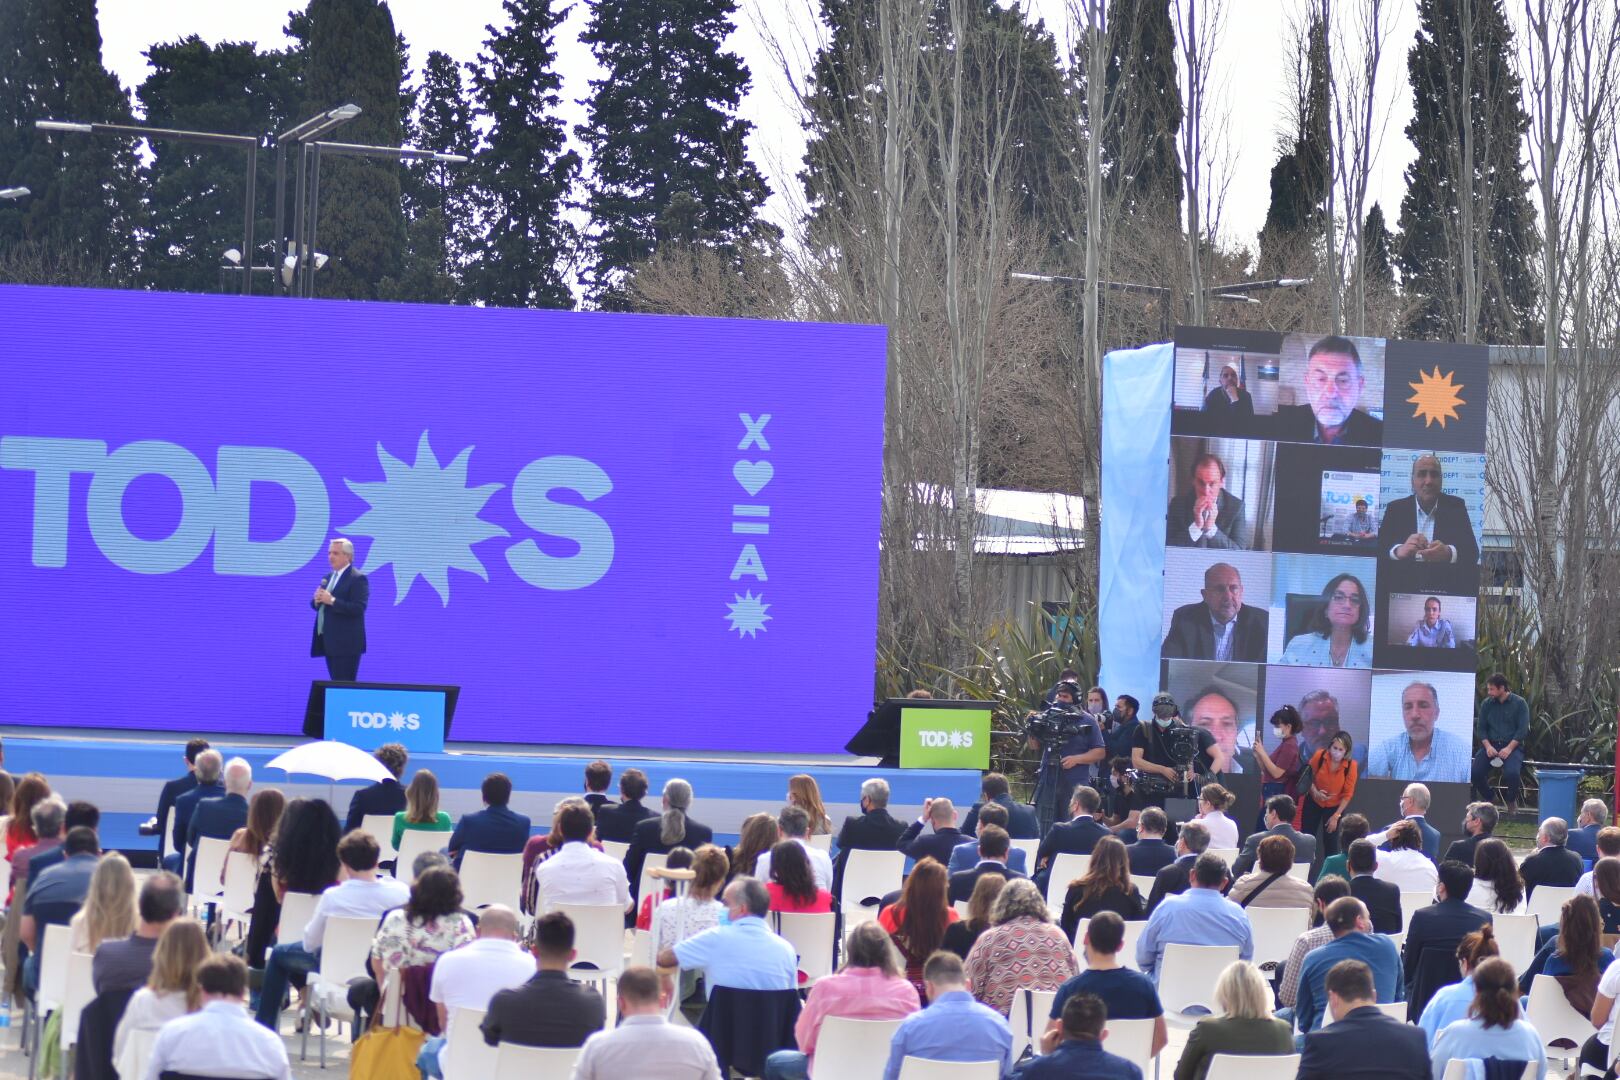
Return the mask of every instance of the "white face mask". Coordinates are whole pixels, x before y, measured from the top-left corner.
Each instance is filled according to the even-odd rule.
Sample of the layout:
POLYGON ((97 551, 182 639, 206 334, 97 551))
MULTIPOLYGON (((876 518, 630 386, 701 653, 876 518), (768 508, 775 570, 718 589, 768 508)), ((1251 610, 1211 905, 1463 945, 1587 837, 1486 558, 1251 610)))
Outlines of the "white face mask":
POLYGON ((1345 752, 1341 746, 1335 744, 1329 751, 1330 758, 1333 762, 1338 763, 1342 762, 1345 756, 1345 752))
POLYGON ((1173 717, 1163 717, 1155 716, 1154 721, 1157 726, 1161 728, 1166 728, 1170 726, 1172 722, 1173 717))
POLYGON ((1275 739, 1280 742, 1285 738, 1285 729, 1278 727, 1274 727, 1272 730, 1275 739))

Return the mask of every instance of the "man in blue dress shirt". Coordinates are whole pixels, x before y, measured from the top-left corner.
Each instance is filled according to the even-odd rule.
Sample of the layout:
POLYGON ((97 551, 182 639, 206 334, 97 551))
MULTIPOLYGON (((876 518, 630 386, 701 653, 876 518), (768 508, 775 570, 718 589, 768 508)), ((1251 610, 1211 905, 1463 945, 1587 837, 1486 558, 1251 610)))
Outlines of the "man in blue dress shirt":
POLYGON ((963 1062, 997 1061, 1001 1076, 1009 1075, 1012 1065, 1013 1036, 1005 1018, 998 1012, 975 1000, 967 989, 962 959, 951 952, 937 951, 926 960, 923 973, 931 1005, 905 1018, 893 1037, 883 1080, 898 1080, 906 1056, 934 1061, 963 1062))
POLYGON ((1325 911, 1325 925, 1334 933, 1334 940, 1307 953, 1301 965, 1295 1018, 1301 1032, 1307 1034, 1320 1026, 1327 1003, 1327 974, 1341 961, 1354 960, 1365 964, 1372 973, 1378 1003, 1391 1003, 1406 1000, 1400 959, 1393 943, 1388 936, 1373 933, 1369 915, 1363 903, 1352 896, 1335 900, 1325 911))
POLYGON ((1068 998, 1061 1013, 1061 1026, 1049 1029, 1042 1038, 1042 1055, 1025 1062, 1015 1073, 1016 1080, 1140 1080, 1142 1074, 1139 1066, 1125 1058, 1107 1052, 1103 1047, 1108 1010, 1099 997, 1081 992, 1068 998))
POLYGON ((1138 968, 1158 982, 1160 963, 1168 944, 1238 945, 1240 960, 1250 960, 1253 954, 1252 928, 1242 907, 1220 895, 1229 877, 1225 859, 1206 851, 1194 863, 1190 878, 1191 887, 1179 895, 1166 897, 1153 912, 1137 944, 1138 968))
POLYGON ((797 952, 786 940, 772 932, 764 920, 770 909, 770 896, 765 886, 753 877, 740 876, 729 884, 721 895, 730 921, 705 931, 660 952, 656 960, 660 967, 705 971, 705 986, 752 990, 772 990, 797 989, 798 982, 797 952))

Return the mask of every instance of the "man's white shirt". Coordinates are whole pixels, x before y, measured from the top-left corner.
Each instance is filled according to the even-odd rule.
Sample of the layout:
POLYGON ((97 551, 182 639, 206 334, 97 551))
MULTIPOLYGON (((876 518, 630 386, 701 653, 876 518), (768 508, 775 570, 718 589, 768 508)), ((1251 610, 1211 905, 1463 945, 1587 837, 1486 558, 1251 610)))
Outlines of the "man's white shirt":
POLYGON ((592 848, 582 841, 567 842, 553 855, 536 868, 535 875, 543 902, 547 909, 558 904, 629 906, 631 900, 626 871, 622 862, 592 848))
POLYGON ((329 888, 322 893, 303 935, 303 946, 307 951, 314 952, 321 948, 326 921, 330 917, 380 918, 383 914, 408 902, 410 893, 408 885, 390 878, 380 877, 370 881, 352 878, 329 888))

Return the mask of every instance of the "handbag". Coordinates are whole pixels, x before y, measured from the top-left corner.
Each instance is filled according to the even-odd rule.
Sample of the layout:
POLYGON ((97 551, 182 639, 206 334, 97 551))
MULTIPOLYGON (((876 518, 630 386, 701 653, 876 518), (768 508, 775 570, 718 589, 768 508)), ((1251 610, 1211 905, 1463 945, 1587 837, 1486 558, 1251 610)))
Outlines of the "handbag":
MULTIPOLYGON (((403 1024, 403 1009, 398 972, 389 972, 387 988, 393 990, 394 1017, 397 1027, 382 1026, 379 1009, 368 1029, 351 1048, 350 1080, 409 1080, 420 1075, 417 1059, 426 1037, 425 1031, 403 1024)), ((385 992, 384 1000, 391 996, 385 992)))
POLYGON ((1294 793, 1296 802, 1301 803, 1309 795, 1314 782, 1314 777, 1318 761, 1325 751, 1319 749, 1297 776, 1294 793))

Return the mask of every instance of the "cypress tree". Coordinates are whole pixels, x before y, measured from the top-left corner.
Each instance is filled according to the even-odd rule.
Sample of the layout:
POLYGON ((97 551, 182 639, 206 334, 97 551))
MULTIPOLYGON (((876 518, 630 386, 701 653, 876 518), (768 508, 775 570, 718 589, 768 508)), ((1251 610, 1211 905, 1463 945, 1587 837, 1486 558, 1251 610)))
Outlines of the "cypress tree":
POLYGON ((1287 137, 1270 175, 1270 203, 1260 237, 1264 272, 1282 272, 1287 269, 1288 260, 1305 246, 1314 246, 1322 226, 1332 175, 1329 163, 1331 144, 1329 75, 1325 24, 1317 17, 1307 27, 1304 83, 1297 87, 1299 98, 1294 104, 1296 130, 1287 137))
MULTIPOLYGON (((474 211, 471 192, 470 165, 426 161, 407 164, 402 178, 407 235, 404 275, 391 285, 394 298, 443 303, 455 302, 461 295, 460 275, 468 255, 476 243, 474 211)), ((425 149, 473 156, 477 140, 473 108, 458 64, 444 52, 431 51, 425 63, 421 85, 412 91, 414 105, 405 122, 408 141, 425 149)))
POLYGON ((565 272, 574 253, 575 235, 561 214, 580 165, 579 155, 565 147, 564 124, 558 116, 560 77, 556 70, 555 32, 566 11, 553 8, 551 0, 504 0, 510 25, 500 31, 492 27, 471 77, 481 110, 492 122, 471 175, 485 239, 466 275, 470 299, 498 305, 569 308, 573 302, 565 272))
POLYGON ((1134 214, 1151 213, 1179 224, 1183 185, 1177 141, 1184 114, 1178 79, 1176 38, 1167 0, 1110 0, 1107 18, 1114 30, 1112 50, 1105 74, 1108 122, 1101 133, 1105 189, 1119 198, 1122 211, 1134 214))
POLYGON ((1389 233, 1381 206, 1376 201, 1366 215, 1362 241, 1365 253, 1365 272, 1369 285, 1393 290, 1395 284, 1392 260, 1393 237, 1389 233))

